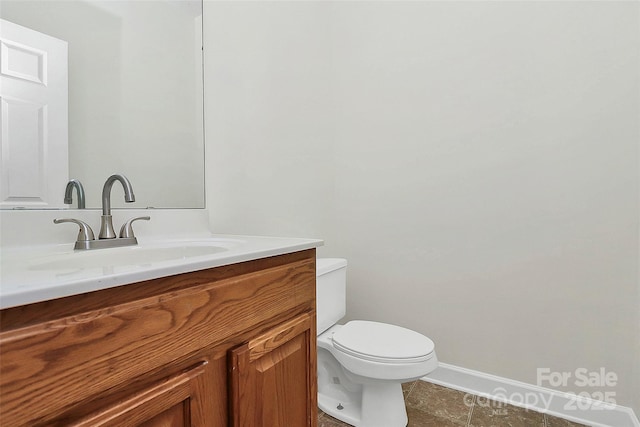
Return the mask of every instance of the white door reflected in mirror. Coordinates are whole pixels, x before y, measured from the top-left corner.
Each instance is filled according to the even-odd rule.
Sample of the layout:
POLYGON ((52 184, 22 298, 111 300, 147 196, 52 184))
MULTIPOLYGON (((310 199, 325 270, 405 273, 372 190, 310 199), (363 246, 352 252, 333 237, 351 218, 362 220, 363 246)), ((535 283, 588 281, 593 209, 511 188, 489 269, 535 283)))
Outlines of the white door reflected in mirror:
POLYGON ((0 169, 0 207, 59 208, 64 206, 62 195, 68 178, 68 87, 67 42, 4 20, 0 20, 0 169))

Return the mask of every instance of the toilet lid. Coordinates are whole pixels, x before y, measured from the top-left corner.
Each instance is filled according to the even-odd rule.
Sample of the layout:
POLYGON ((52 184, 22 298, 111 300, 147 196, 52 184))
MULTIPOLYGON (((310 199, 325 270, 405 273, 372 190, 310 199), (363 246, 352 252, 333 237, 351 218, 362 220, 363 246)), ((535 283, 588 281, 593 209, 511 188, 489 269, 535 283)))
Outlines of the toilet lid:
POLYGON ((425 361, 431 358, 435 345, 428 337, 414 331, 394 325, 369 321, 350 321, 332 335, 334 348, 353 356, 368 360, 384 363, 408 363, 425 361))

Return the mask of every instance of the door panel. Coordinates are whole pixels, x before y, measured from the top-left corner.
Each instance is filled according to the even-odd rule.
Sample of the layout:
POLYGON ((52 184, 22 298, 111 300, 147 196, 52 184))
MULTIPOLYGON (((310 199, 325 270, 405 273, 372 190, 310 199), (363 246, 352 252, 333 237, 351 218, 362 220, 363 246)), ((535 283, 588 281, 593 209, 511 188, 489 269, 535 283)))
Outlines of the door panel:
POLYGON ((306 313, 267 332, 231 351, 231 408, 232 426, 237 427, 268 427, 315 426, 317 422, 316 390, 315 315, 306 313))
POLYGON ((63 207, 64 191, 68 178, 68 101, 67 42, 63 41, 4 20, 0 20, 0 169, 1 173, 0 194, 0 207, 63 207))

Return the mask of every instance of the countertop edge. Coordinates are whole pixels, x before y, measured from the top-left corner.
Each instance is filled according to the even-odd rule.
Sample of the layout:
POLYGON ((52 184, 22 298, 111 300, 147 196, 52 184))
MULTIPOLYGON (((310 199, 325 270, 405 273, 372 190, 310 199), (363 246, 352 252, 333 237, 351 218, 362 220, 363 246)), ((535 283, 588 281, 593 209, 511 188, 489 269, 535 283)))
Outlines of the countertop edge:
POLYGON ((17 289, 13 292, 0 292, 0 309, 4 309, 102 290, 144 281, 218 267, 316 248, 323 245, 323 240, 310 239, 225 235, 223 237, 253 239, 259 239, 264 242, 272 239, 276 244, 247 252, 232 253, 228 256, 205 259, 199 259, 178 264, 153 266, 153 268, 143 268, 111 275, 106 275, 89 279, 85 278, 78 280, 30 289, 17 289))

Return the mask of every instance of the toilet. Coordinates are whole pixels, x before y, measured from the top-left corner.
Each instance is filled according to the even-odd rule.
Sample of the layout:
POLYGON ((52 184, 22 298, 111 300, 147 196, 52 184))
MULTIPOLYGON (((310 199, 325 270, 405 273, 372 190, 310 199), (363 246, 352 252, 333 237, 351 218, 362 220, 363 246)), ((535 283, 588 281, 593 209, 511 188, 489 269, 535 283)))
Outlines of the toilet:
POLYGON ((316 266, 317 285, 316 290, 318 369, 318 406, 324 412, 348 424, 358 427, 405 427, 408 421, 401 384, 418 379, 430 373, 438 366, 434 343, 427 337, 414 331, 394 325, 370 321, 354 320, 341 325, 337 322, 344 317, 346 308, 346 276, 347 260, 337 258, 318 258, 316 266))

